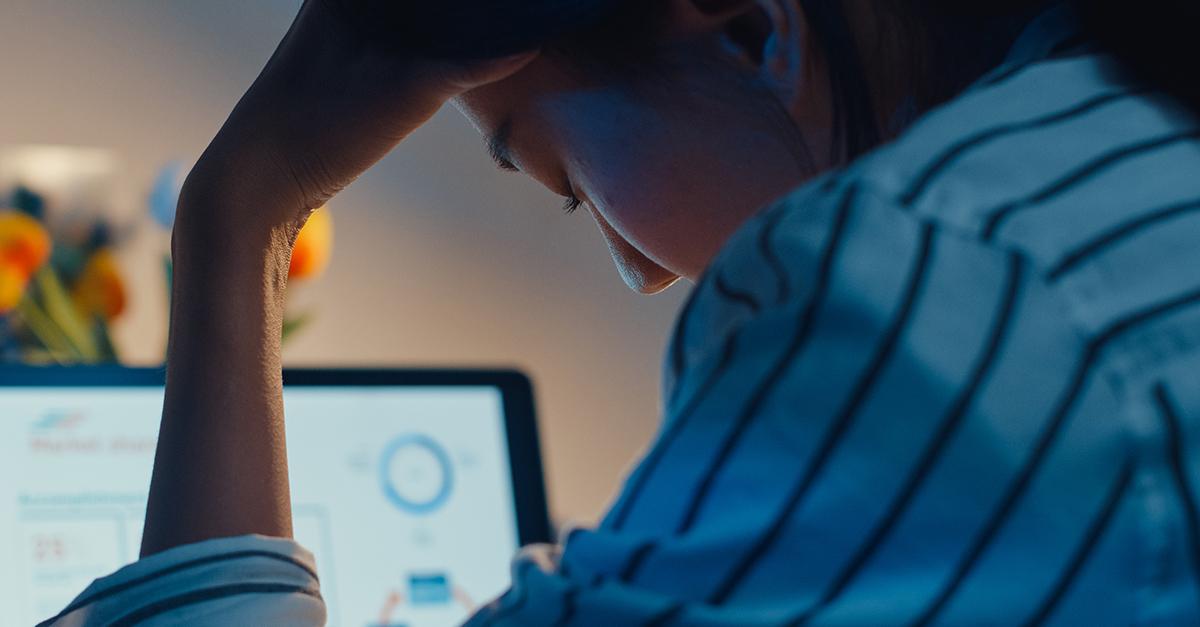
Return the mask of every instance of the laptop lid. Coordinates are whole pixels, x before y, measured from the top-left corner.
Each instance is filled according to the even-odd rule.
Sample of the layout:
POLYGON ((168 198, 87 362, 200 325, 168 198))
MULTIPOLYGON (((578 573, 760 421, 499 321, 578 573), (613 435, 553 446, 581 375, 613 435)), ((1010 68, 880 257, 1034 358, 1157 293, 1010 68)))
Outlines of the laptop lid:
MULTIPOLYGON (((457 625, 476 608, 509 587, 509 562, 521 545, 550 539, 531 387, 527 378, 515 371, 287 370, 284 375, 288 449, 296 539, 315 554, 331 625, 457 625)), ((57 612, 92 580, 136 560, 161 408, 163 375, 162 370, 115 368, 26 368, 0 367, 0 539, 0 607, 16 609, 0 613, 0 625, 30 625, 57 612)))

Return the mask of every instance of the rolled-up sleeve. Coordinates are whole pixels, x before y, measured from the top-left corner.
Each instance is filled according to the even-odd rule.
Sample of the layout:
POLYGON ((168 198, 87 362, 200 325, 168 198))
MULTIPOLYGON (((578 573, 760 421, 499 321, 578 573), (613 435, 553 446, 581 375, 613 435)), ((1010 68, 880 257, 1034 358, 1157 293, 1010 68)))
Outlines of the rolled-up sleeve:
POLYGON ((56 616, 40 623, 38 627, 78 627, 98 625, 109 627, 187 624, 193 626, 263 625, 318 626, 326 624, 326 609, 321 596, 313 556, 293 541, 259 536, 244 536, 212 540, 179 547, 145 558, 93 583, 56 616))

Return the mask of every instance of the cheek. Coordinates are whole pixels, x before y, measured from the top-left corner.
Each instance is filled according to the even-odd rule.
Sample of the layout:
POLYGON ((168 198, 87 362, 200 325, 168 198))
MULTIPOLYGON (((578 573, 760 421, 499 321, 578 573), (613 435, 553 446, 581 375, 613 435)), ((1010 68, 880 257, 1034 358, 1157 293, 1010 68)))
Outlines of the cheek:
POLYGON ((652 262, 675 273, 696 280, 730 235, 761 206, 789 189, 799 181, 795 161, 775 132, 759 132, 753 120, 732 118, 727 112, 695 106, 644 105, 617 91, 599 91, 563 97, 552 114, 562 140, 563 160, 577 193, 590 202, 616 234, 652 262))
POLYGON ((606 223, 601 229, 609 229, 654 262, 681 274, 680 258, 687 255, 671 233, 680 226, 674 207, 678 207, 688 177, 682 164, 671 164, 679 156, 672 154, 676 146, 664 131, 663 121, 651 111, 636 107, 615 97, 592 94, 583 102, 574 102, 563 109, 570 115, 560 116, 558 127, 563 129, 564 163, 576 192, 590 204, 606 223))

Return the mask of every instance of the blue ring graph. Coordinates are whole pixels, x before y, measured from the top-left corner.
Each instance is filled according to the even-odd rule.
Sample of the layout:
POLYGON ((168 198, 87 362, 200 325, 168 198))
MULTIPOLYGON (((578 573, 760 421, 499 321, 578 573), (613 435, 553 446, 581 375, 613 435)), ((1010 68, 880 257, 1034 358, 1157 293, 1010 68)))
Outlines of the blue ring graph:
POLYGON ((384 494, 397 508, 416 515, 428 514, 438 509, 446 502, 452 493, 454 480, 453 470, 450 458, 441 445, 428 436, 417 434, 407 434, 394 439, 385 447, 381 456, 380 471, 380 478, 384 494), (399 453, 410 448, 418 448, 432 455, 441 471, 442 482, 437 492, 429 499, 417 500, 404 496, 393 483, 389 470, 393 458, 399 453))

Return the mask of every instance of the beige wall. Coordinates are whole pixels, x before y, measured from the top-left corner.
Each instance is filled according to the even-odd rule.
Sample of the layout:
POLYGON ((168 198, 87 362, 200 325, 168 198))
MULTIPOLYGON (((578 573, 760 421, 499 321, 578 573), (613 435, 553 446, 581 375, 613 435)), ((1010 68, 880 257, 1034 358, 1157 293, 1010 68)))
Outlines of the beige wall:
MULTIPOLYGON (((560 215, 554 197, 524 179, 494 171, 468 124, 451 111, 442 114, 335 201, 336 251, 329 273, 297 295, 300 304, 316 308, 319 318, 286 352, 289 363, 315 365, 516 365, 531 373, 537 384, 552 506, 559 518, 586 521, 600 514, 624 472, 657 426, 659 364, 671 321, 687 289, 684 285, 652 299, 632 294, 620 282, 590 219, 560 215)), ((121 159, 119 203, 137 212, 156 168, 171 158, 195 159, 282 34, 300 2, 295 0, 0 0, 0 144, 50 143, 110 147, 121 159)), ((159 254, 167 237, 142 219, 122 254, 133 284, 134 302, 118 333, 127 355, 136 362, 152 362, 161 352, 165 326, 159 254)))

